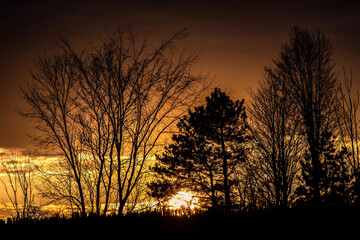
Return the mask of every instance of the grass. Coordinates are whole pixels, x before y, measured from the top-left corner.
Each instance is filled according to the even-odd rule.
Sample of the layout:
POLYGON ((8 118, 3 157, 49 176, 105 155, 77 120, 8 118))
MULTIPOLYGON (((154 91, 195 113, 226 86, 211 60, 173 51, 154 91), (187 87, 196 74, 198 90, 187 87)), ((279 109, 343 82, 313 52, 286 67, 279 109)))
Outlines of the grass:
POLYGON ((306 209, 276 210, 265 210, 248 213, 228 215, 204 213, 187 216, 177 216, 165 215, 155 212, 147 212, 122 216, 90 216, 82 218, 78 217, 69 218, 57 217, 37 219, 22 219, 0 224, 0 232, 27 236, 40 237, 50 236, 62 238, 69 237, 93 237, 97 236, 121 239, 213 239, 217 236, 222 239, 265 238, 274 237, 278 238, 309 237, 313 236, 328 237, 341 236, 342 240, 347 235, 354 237, 358 235, 360 209, 354 207, 348 208, 306 209))

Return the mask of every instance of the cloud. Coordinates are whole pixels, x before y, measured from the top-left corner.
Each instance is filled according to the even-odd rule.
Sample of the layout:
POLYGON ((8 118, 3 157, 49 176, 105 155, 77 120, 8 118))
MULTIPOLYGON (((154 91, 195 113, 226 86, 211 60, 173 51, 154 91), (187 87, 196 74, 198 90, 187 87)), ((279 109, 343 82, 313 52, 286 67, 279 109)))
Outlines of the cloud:
POLYGON ((4 156, 17 155, 25 155, 26 149, 24 148, 0 148, 0 156, 4 156))

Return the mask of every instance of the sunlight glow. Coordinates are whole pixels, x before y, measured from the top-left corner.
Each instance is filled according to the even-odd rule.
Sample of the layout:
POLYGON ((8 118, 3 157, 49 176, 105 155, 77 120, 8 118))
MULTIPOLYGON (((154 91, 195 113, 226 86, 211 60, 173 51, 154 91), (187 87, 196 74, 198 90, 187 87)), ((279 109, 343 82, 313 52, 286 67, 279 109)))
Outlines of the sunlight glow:
POLYGON ((196 204, 197 204, 199 199, 192 194, 191 192, 181 191, 179 192, 169 200, 169 208, 172 210, 188 209, 192 210, 196 208, 196 204))

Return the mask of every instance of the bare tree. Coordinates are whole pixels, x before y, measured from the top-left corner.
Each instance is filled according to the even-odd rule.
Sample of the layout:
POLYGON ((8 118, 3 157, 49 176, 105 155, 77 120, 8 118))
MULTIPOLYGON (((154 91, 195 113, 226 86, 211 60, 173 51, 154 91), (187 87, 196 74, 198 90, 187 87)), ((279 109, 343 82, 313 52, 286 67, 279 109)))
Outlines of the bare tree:
POLYGON ((295 113, 294 103, 290 99, 285 85, 286 81, 277 75, 276 69, 270 68, 266 68, 263 80, 260 83, 260 88, 254 93, 252 93, 252 101, 249 108, 252 138, 253 149, 253 157, 251 165, 256 165, 256 171, 251 171, 247 173, 258 179, 258 191, 263 192, 262 197, 267 206, 285 208, 289 207, 295 188, 295 178, 299 169, 299 160, 301 159, 304 146, 302 137, 298 135, 299 123, 295 113))
POLYGON ((3 199, 3 203, 7 208, 7 203, 10 202, 11 206, 8 210, 9 214, 17 219, 21 219, 33 217, 36 212, 35 200, 34 185, 34 176, 33 172, 35 169, 34 165, 30 156, 19 157, 17 153, 12 153, 8 159, 1 159, 0 162, 7 176, 7 180, 0 179, 4 187, 8 200, 3 199))
POLYGON ((352 177, 354 178, 354 191, 355 197, 358 202, 360 194, 360 166, 359 168, 360 160, 360 149, 359 142, 360 140, 358 112, 359 102, 359 91, 356 91, 354 96, 353 89, 352 73, 351 68, 348 74, 344 67, 344 77, 343 81, 339 84, 339 96, 338 94, 339 111, 337 111, 337 117, 339 128, 340 138, 343 146, 349 150, 350 154, 346 155, 350 164, 352 173, 352 177))
MULTIPOLYGON (((21 114, 35 120, 37 124, 36 127, 39 133, 38 135, 33 137, 40 145, 52 150, 57 155, 65 160, 63 163, 67 174, 66 179, 71 180, 71 184, 75 184, 75 189, 69 187, 62 195, 66 197, 70 202, 75 202, 82 214, 86 213, 86 205, 84 193, 83 178, 83 162, 81 157, 82 147, 78 139, 79 130, 75 118, 79 111, 76 104, 77 97, 76 90, 78 83, 75 67, 71 63, 71 59, 69 55, 59 50, 54 49, 50 54, 41 56, 37 60, 35 72, 32 73, 32 78, 21 88, 22 94, 28 105, 28 109, 22 111, 21 114)), ((53 184, 53 179, 47 179, 47 182, 53 184)), ((58 184, 63 187, 63 182, 58 184)))
POLYGON ((195 102, 206 86, 204 77, 193 73, 192 67, 199 57, 199 53, 191 51, 177 51, 175 43, 187 36, 187 30, 183 29, 164 41, 157 47, 153 47, 145 38, 140 40, 128 25, 120 27, 100 43, 82 51, 75 51, 66 40, 62 39, 55 50, 49 55, 41 57, 31 81, 21 90, 30 108, 22 114, 37 121, 41 136, 36 138, 39 142, 58 151, 64 161, 65 167, 60 175, 52 175, 58 181, 47 180, 53 195, 66 200, 79 207, 81 213, 85 215, 88 207, 98 214, 102 213, 100 207, 104 205, 103 214, 107 212, 110 201, 117 201, 118 207, 117 212, 121 214, 132 192, 138 185, 155 151, 175 121, 181 117, 195 102), (66 190, 57 185, 67 186, 66 190))
POLYGON ((274 62, 278 72, 279 77, 283 78, 287 83, 287 92, 294 103, 302 126, 301 132, 305 137, 309 148, 311 165, 312 166, 311 175, 313 179, 312 186, 313 203, 316 207, 320 205, 320 174, 321 136, 327 131, 333 132, 335 124, 336 98, 337 84, 337 80, 333 71, 332 54, 332 46, 330 40, 319 31, 311 32, 294 26, 290 33, 290 42, 283 45, 278 58, 274 62))

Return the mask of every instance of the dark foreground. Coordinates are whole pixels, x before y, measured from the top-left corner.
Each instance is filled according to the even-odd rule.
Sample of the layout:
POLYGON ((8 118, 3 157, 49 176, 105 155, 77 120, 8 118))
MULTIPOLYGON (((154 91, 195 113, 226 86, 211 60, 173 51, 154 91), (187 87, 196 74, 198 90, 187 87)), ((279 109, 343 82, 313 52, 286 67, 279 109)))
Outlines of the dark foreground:
POLYGON ((0 232, 12 235, 17 239, 23 236, 43 239, 54 238, 67 238, 74 239, 79 237, 82 239, 88 237, 94 238, 98 237, 102 239, 107 236, 112 239, 211 239, 243 239, 273 237, 284 239, 318 237, 322 239, 330 237, 343 239, 347 237, 358 237, 360 233, 360 209, 356 208, 316 209, 279 210, 263 211, 244 214, 236 214, 229 216, 217 214, 199 214, 186 217, 166 216, 152 212, 123 216, 92 217, 70 219, 62 218, 53 218, 33 220, 24 220, 9 222, 0 226, 0 232))

